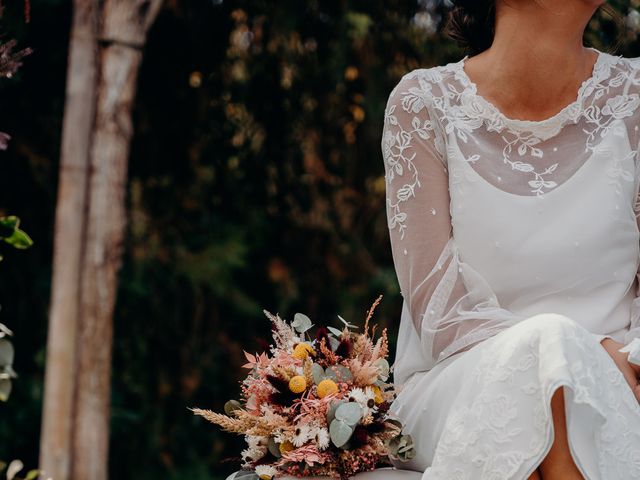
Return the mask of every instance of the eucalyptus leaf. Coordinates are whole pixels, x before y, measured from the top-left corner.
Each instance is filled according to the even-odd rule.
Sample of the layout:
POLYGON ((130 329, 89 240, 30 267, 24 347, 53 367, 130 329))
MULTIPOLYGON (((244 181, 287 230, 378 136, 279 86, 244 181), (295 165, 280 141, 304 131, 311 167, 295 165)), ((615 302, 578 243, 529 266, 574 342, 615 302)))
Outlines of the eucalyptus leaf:
POLYGON ((269 437, 267 446, 270 453, 277 458, 279 458, 283 455, 281 453, 278 445, 274 438, 275 437, 269 437))
POLYGON ((225 415, 232 416, 234 411, 237 410, 242 409, 242 406, 240 402, 232 399, 232 400, 227 401, 224 406, 225 415))
POLYGON ((14 349, 12 343, 5 339, 0 339, 0 366, 12 365, 14 360, 14 349))
POLYGON ((319 364, 315 363, 313 363, 311 367, 312 374, 314 382, 316 385, 326 378, 325 371, 319 364))
POLYGON ((291 325, 298 333, 303 333, 310 329, 313 325, 309 317, 301 313, 297 313, 294 315, 294 319, 291 325))
POLYGON ((338 380, 336 371, 331 367, 327 367, 327 368, 325 371, 325 378, 335 381, 337 381, 338 380))
POLYGON ((335 367, 342 381, 350 381, 354 378, 351 372, 348 368, 343 365, 338 365, 340 366, 335 367))
POLYGON ((377 360, 374 364, 379 370, 380 371, 379 375, 380 379, 384 382, 388 379, 390 371, 390 366, 387 360, 383 358, 377 360))
POLYGON ((353 432, 353 428, 347 423, 336 418, 331 422, 329 430, 331 440, 336 447, 341 447, 348 441, 351 436, 353 432))
POLYGON ((327 424, 331 425, 331 422, 335 419, 335 415, 336 409, 342 404, 347 402, 341 401, 332 401, 327 411, 327 424))
POLYGON ((349 329, 353 328, 357 330, 358 326, 352 324, 347 321, 342 317, 339 315, 337 315, 338 317, 345 326, 349 329))
POLYGON ((415 456, 415 450, 412 438, 410 435, 399 435, 392 438, 386 443, 389 450, 389 456, 390 458, 402 461, 407 461, 415 456))
POLYGON ((342 331, 334 327, 328 326, 327 329, 334 335, 338 337, 339 337, 342 335, 342 331))
POLYGON ((330 347, 332 351, 335 351, 337 349, 340 343, 339 340, 332 336, 329 337, 330 347))
POLYGON ((339 406, 336 410, 335 415, 336 420, 343 421, 350 425, 356 425, 362 417, 363 412, 362 408, 358 403, 354 402, 345 402, 339 406))

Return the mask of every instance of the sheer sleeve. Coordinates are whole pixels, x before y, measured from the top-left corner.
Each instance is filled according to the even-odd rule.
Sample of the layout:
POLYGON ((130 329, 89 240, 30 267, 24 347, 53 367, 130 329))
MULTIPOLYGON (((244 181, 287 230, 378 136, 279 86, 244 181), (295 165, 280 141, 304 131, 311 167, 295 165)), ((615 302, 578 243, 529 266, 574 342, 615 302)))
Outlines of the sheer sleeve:
MULTIPOLYGON (((629 344, 634 338, 640 338, 640 260, 639 262, 638 269, 634 283, 635 293, 635 297, 632 303, 630 329, 625 335, 624 343, 629 344)), ((635 185, 635 197, 634 210, 636 217, 636 222, 640 231, 640 158, 636 158, 635 185)), ((640 156, 640 142, 638 145, 637 156, 640 156)))
MULTIPOLYGON (((411 342, 419 346, 423 365, 413 367, 427 370, 454 353, 467 349, 523 318, 500 307, 495 295, 485 280, 470 266, 460 259, 452 230, 445 134, 438 120, 431 94, 432 85, 412 73, 404 76, 391 92, 385 109, 382 145, 386 185, 386 209, 393 260, 404 303, 397 349, 402 353, 411 342), (402 321, 408 318, 418 342, 403 333, 402 321)), ((396 365, 400 355, 396 353, 396 365)))

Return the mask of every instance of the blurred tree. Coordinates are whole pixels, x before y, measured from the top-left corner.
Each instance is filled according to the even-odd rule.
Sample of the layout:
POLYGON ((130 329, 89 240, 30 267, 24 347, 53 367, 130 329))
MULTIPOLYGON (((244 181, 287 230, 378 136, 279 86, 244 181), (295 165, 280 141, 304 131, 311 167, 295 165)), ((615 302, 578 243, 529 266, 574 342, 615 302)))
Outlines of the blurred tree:
POLYGON ((131 112, 137 76, 147 32, 161 6, 161 0, 109 0, 102 2, 91 0, 75 0, 68 73, 56 220, 51 312, 47 350, 46 378, 41 449, 41 467, 47 475, 59 480, 74 479, 107 480, 112 324, 126 215, 124 202, 129 143, 132 135, 131 112))

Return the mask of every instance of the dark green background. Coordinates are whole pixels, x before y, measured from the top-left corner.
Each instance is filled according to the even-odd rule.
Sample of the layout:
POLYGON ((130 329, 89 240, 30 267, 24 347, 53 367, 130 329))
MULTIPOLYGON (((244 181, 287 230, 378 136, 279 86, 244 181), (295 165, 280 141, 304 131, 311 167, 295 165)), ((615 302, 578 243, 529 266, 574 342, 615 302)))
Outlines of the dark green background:
MULTIPOLYGON (((193 416, 186 407, 197 406, 219 410, 227 399, 237 396, 244 350, 260 351, 268 347, 269 329, 262 308, 291 319, 297 310, 308 314, 316 324, 334 324, 337 313, 354 323, 362 322, 365 312, 379 294, 385 295, 375 320, 390 327, 392 343, 402 304, 392 263, 384 205, 384 170, 380 150, 383 110, 389 93, 402 74, 414 68, 458 60, 463 53, 438 31, 431 32, 413 20, 446 13, 446 8, 434 2, 364 0, 276 1, 168 0, 150 34, 139 82, 127 198, 129 213, 125 256, 116 311, 112 406, 111 479, 219 479, 235 469, 221 459, 238 455, 243 441, 193 416)), ((32 0, 32 22, 24 25, 21 2, 5 2, 4 33, 34 50, 15 79, 0 82, 0 129, 14 136, 8 151, 0 153, 0 212, 19 215, 36 244, 30 251, 8 252, 0 268, 0 320, 15 331, 17 381, 10 402, 0 405, 0 459, 22 458, 29 468, 37 465, 52 251, 52 238, 71 1, 32 0)), ((638 56, 636 36, 622 31, 623 24, 598 15, 590 26, 586 43, 608 51, 619 41, 615 54, 638 56)), ((628 2, 609 2, 626 15, 628 2)))

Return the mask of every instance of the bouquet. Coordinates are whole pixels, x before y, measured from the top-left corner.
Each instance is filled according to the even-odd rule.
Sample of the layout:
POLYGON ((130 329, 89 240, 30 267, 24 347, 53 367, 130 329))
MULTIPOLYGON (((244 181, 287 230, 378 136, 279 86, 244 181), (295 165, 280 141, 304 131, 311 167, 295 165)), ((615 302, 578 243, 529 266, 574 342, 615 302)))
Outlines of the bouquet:
POLYGON ((225 404, 225 415, 202 409, 193 409, 194 413, 203 417, 227 431, 245 436, 247 447, 242 453, 243 468, 252 471, 262 480, 269 480, 280 475, 337 477, 344 479, 356 473, 373 469, 394 459, 407 460, 415 456, 411 436, 402 434, 402 424, 388 412, 395 395, 392 384, 388 382, 390 371, 386 328, 375 341, 375 326, 369 334, 369 322, 380 296, 368 311, 362 333, 355 333, 357 327, 338 316, 343 325, 341 329, 328 326, 317 328, 315 336, 311 337, 312 322, 305 314, 297 313, 291 323, 264 310, 272 325, 274 344, 270 346, 270 355, 245 353, 248 363, 243 366, 251 371, 241 384, 241 401, 231 400, 225 404))

